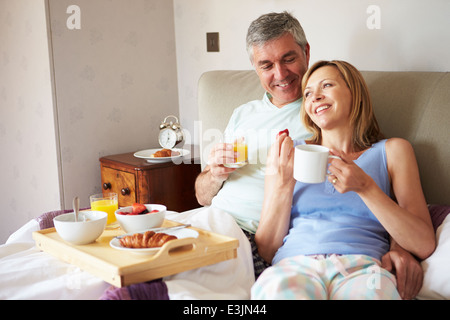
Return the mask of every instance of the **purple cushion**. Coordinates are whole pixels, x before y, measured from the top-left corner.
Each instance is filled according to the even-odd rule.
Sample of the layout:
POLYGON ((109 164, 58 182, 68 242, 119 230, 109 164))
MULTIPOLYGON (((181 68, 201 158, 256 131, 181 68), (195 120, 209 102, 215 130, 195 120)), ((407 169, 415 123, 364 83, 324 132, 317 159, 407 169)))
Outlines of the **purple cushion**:
POLYGON ((428 207, 433 225, 435 232, 437 229, 441 224, 450 212, 450 206, 442 205, 429 205, 428 207))
MULTIPOLYGON (((68 209, 66 210, 58 210, 44 213, 35 219, 39 224, 40 230, 41 230, 54 227, 53 218, 59 215, 72 212, 74 211, 72 209, 68 209)), ((86 210, 90 208, 88 208, 83 208, 79 210, 86 210)))
POLYGON ((117 288, 113 286, 106 290, 100 298, 100 300, 169 300, 168 289, 165 283, 162 279, 156 279, 148 282, 135 284, 120 288, 117 288))

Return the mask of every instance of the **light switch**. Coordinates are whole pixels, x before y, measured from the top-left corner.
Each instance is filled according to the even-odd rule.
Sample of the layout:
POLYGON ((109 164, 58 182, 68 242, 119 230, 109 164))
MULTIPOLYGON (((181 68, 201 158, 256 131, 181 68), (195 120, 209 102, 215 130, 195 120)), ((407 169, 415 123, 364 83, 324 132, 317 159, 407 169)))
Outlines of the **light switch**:
POLYGON ((213 32, 215 33, 208 33, 206 34, 207 42, 207 52, 219 52, 219 33, 217 32, 213 32))

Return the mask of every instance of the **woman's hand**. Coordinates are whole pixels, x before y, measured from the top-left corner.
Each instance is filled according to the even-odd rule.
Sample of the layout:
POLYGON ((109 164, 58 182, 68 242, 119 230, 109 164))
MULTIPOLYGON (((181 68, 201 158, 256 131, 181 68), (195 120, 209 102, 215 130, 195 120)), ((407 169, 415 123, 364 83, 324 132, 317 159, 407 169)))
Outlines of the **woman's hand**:
POLYGON ((340 157, 340 159, 331 158, 328 170, 331 173, 328 177, 329 182, 333 184, 336 190, 341 193, 345 193, 350 191, 359 192, 363 190, 371 184, 369 183, 373 183, 373 179, 362 170, 359 166, 355 164, 351 157, 341 152, 331 151, 330 153, 336 156, 340 157))
POLYGON ((276 184, 279 186, 293 186, 295 183, 293 176, 294 154, 293 141, 286 133, 277 136, 275 143, 271 147, 268 154, 266 169, 266 185, 276 184))
POLYGON ((284 133, 277 137, 275 142, 270 149, 267 160, 264 191, 264 198, 260 221, 256 233, 255 238, 260 256, 270 263, 273 257, 280 246, 289 229, 289 225, 295 179, 293 177, 294 152, 292 139, 284 133))

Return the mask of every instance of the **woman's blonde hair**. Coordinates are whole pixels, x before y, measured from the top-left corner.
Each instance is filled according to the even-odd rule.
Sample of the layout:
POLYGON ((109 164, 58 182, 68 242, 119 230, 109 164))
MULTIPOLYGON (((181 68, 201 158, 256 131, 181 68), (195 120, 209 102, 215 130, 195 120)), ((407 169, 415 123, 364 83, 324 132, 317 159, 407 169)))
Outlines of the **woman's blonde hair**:
MULTIPOLYGON (((362 75, 354 66, 344 61, 332 60, 334 61, 320 61, 316 63, 307 71, 302 80, 302 92, 304 92, 307 83, 311 75, 317 70, 322 67, 329 66, 335 67, 340 73, 351 93, 352 99, 352 103, 350 117, 351 124, 354 128, 352 140, 357 149, 362 150, 366 149, 376 142, 384 138, 381 132, 373 110, 368 88, 362 75)), ((321 143, 322 135, 321 130, 311 119, 306 112, 305 107, 305 99, 303 99, 301 111, 301 118, 307 130, 313 134, 311 142, 316 144, 321 143)))

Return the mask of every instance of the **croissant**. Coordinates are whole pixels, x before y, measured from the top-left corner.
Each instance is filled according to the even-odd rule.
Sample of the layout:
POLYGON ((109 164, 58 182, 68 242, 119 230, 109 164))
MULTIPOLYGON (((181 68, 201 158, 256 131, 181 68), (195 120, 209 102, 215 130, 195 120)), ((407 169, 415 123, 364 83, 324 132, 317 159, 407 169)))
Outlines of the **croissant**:
POLYGON ((165 157, 178 156, 180 153, 177 151, 171 151, 173 150, 162 148, 164 149, 160 149, 162 150, 157 151, 150 156, 153 157, 165 157))
POLYGON ((119 240, 122 246, 128 248, 149 248, 160 247, 169 241, 177 239, 177 236, 170 235, 163 233, 156 233, 152 231, 147 231, 144 233, 138 233, 131 235, 125 236, 119 240))

